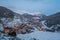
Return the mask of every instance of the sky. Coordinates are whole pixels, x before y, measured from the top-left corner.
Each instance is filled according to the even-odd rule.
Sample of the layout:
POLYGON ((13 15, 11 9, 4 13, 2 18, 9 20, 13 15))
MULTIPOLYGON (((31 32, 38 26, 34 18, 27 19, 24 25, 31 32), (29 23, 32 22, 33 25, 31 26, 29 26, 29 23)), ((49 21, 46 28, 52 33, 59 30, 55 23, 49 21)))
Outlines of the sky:
POLYGON ((30 12, 34 14, 33 12, 38 13, 36 12, 41 13, 46 15, 50 15, 53 14, 57 12, 60 12, 60 0, 0 0, 0 6, 4 6, 18 13, 22 12, 20 11, 26 12, 30 12))

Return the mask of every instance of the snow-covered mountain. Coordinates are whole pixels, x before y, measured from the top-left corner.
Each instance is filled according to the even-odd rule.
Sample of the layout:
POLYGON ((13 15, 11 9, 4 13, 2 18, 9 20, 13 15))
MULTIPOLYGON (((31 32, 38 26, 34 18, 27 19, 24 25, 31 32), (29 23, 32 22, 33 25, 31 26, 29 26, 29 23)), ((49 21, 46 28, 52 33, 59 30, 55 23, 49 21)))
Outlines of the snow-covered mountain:
POLYGON ((8 9, 4 7, 0 6, 0 20, 1 22, 0 23, 4 23, 4 22, 8 23, 11 22, 9 23, 14 22, 16 23, 18 20, 20 23, 24 23, 28 21, 26 20, 34 20, 32 19, 36 20, 40 20, 39 21, 44 17, 43 15, 39 16, 37 15, 33 15, 26 13, 22 14, 22 15, 14 12, 9 9, 8 9))
POLYGON ((59 35, 59 33, 50 33, 53 32, 60 32, 60 21, 59 16, 60 18, 60 12, 57 13, 53 15, 47 16, 43 14, 38 14, 32 15, 28 13, 19 14, 19 13, 14 12, 9 9, 5 7, 0 6, 0 39, 3 40, 10 40, 11 39, 12 40, 12 37, 8 36, 11 35, 15 35, 11 32, 15 32, 13 31, 17 32, 17 37, 14 37, 13 36, 13 40, 17 39, 15 40, 60 40, 59 35), (4 28, 10 29, 8 34, 7 35, 3 34, 5 33, 1 31, 5 31, 4 28), (12 30, 12 28, 13 28, 13 29, 12 30), (42 31, 42 32, 41 33, 41 31, 42 31), (50 32, 47 32, 48 31, 50 32), (9 34, 10 33, 12 34, 9 34), (23 35, 24 34, 26 35, 23 35))
POLYGON ((27 28, 30 30, 32 28, 33 31, 34 28, 38 28, 37 29, 41 27, 42 27, 41 20, 44 20, 42 19, 46 16, 42 14, 36 15, 32 15, 27 13, 21 14, 16 13, 5 7, 0 6, 0 15, 1 13, 0 18, 0 27, 1 27, 0 29, 2 32, 1 28, 3 29, 6 27, 14 27, 12 26, 20 27, 21 25, 25 26, 23 28, 26 26, 29 26, 27 28), (30 28, 30 29, 29 29, 29 28, 30 28))
POLYGON ((46 17, 45 20, 46 20, 45 23, 46 26, 54 31, 56 31, 60 32, 60 12, 58 12, 54 14, 46 17))
POLYGON ((0 26, 4 28, 4 27, 9 26, 10 27, 15 26, 19 26, 23 24, 33 28, 34 27, 38 29, 42 27, 43 29, 44 27, 44 31, 45 30, 53 32, 56 31, 60 31, 60 20, 59 22, 60 18, 59 20, 60 14, 60 12, 57 13, 53 15, 48 16, 41 14, 37 14, 37 13, 34 15, 29 14, 25 12, 26 13, 21 14, 23 13, 20 14, 16 13, 5 7, 0 6, 0 26))

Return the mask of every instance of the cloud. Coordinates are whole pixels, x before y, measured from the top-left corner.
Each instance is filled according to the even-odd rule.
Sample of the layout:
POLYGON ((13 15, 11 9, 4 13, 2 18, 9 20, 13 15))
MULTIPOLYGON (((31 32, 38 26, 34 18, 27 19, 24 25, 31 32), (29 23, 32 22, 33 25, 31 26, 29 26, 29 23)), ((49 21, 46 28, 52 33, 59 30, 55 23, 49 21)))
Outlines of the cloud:
POLYGON ((47 15, 51 14, 57 11, 60 11, 60 7, 59 3, 60 5, 60 0, 0 0, 0 5, 4 6, 10 9, 19 13, 19 10, 24 11, 24 10, 30 12, 36 12, 34 11, 38 12, 41 12, 47 15))

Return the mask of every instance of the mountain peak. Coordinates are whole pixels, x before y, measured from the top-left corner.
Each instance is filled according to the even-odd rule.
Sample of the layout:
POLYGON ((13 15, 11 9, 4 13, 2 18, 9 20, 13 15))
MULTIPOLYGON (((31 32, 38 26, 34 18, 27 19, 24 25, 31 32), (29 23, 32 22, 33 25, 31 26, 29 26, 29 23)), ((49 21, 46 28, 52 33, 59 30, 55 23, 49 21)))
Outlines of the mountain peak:
POLYGON ((13 18, 14 14, 13 15, 14 12, 7 8, 2 6, 0 6, 0 17, 9 18, 13 18))

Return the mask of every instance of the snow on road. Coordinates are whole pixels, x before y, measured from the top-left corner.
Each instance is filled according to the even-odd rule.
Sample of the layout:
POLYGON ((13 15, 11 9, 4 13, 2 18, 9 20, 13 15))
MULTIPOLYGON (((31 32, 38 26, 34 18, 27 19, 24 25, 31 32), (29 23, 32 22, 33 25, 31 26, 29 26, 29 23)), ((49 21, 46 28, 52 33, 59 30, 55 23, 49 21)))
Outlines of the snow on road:
POLYGON ((60 33, 47 32, 34 31, 33 33, 27 34, 18 34, 18 36, 17 37, 22 39, 23 40, 32 40, 32 38, 36 38, 38 40, 60 40, 60 33))

